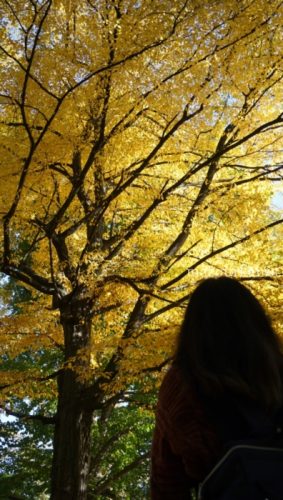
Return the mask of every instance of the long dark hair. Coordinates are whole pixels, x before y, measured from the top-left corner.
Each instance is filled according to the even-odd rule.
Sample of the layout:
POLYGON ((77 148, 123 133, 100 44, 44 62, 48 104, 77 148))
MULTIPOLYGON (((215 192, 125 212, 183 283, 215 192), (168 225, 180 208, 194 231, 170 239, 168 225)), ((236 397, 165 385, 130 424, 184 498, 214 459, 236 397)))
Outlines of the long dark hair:
POLYGON ((206 279, 199 284, 191 296, 177 342, 175 360, 185 375, 193 376, 197 383, 209 394, 219 394, 228 389, 240 394, 249 396, 268 408, 278 407, 282 402, 282 375, 283 357, 279 340, 263 307, 253 294, 241 283, 235 279, 224 277, 206 279))

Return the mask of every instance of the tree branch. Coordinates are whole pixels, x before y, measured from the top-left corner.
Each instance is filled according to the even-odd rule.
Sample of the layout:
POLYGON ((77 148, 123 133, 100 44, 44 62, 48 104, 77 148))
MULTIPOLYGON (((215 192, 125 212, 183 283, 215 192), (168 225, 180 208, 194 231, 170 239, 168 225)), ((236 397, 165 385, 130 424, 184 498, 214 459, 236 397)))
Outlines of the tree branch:
POLYGON ((38 275, 26 266, 22 265, 18 267, 11 264, 0 263, 0 268, 1 272, 18 280, 30 286, 39 291, 48 295, 53 295, 55 292, 55 288, 53 284, 46 279, 38 275))
POLYGON ((36 414, 36 415, 25 414, 25 413, 13 411, 2 405, 0 405, 0 409, 2 409, 7 415, 12 416, 21 420, 28 421, 38 421, 44 424, 50 425, 51 424, 55 424, 56 420, 56 416, 48 416, 36 414))
POLYGON ((275 226, 283 223, 283 219, 279 219, 253 232, 248 235, 218 249, 214 250, 208 254, 201 258, 194 264, 185 271, 179 274, 178 276, 161 286, 161 290, 167 289, 180 280, 193 270, 200 266, 204 262, 219 254, 224 252, 241 244, 249 240, 253 237, 275 226))
POLYGON ((62 369, 61 369, 46 376, 40 377, 32 376, 25 378, 25 380, 23 381, 23 379, 7 384, 2 385, 0 386, 0 390, 4 390, 8 388, 13 387, 20 384, 24 384, 22 383, 24 382, 31 381, 43 382, 57 378, 58 376, 62 371, 62 369))
POLYGON ((102 480, 102 483, 100 483, 96 486, 95 487, 93 493, 96 495, 103 493, 109 485, 114 483, 115 481, 134 469, 142 463, 142 462, 150 457, 150 451, 149 451, 138 457, 133 461, 122 469, 114 474, 110 474, 106 480, 102 480))

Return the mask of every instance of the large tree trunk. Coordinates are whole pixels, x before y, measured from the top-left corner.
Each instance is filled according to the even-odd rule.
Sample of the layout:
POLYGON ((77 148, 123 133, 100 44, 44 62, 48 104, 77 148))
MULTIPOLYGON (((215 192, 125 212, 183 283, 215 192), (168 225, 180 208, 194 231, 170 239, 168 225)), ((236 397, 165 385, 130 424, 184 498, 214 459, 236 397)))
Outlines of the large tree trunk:
POLYGON ((90 331, 90 320, 87 320, 87 315, 85 309, 81 307, 81 303, 76 302, 61 309, 61 321, 64 330, 65 344, 65 360, 74 362, 72 369, 67 368, 60 373, 58 383, 58 396, 57 419, 54 436, 54 449, 51 484, 51 500, 87 500, 87 485, 90 461, 91 445, 91 429, 93 410, 94 406, 85 403, 84 394, 88 384, 80 380, 76 371, 76 362, 80 372, 84 368, 82 360, 75 361, 76 355, 81 348, 85 348, 89 345, 90 331))
POLYGON ((92 411, 84 408, 80 399, 74 396, 77 390, 73 375, 69 373, 64 373, 60 384, 61 386, 58 397, 58 402, 57 421, 55 426, 54 441, 54 451, 52 473, 51 500, 86 500, 87 496, 87 483, 89 470, 91 446, 91 435, 92 411))

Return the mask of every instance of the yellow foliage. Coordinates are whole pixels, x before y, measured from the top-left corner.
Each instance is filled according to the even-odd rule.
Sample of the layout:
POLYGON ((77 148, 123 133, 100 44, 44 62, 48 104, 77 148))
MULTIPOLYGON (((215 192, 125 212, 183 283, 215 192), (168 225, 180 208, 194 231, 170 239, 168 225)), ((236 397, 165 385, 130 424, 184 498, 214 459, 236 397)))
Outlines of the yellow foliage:
MULTIPOLYGON (((282 252, 278 244, 282 239, 282 208, 272 209, 273 193, 282 187, 282 116, 280 110, 282 99, 282 4, 278 1, 255 0, 186 1, 182 0, 98 1, 58 0, 46 3, 36 10, 34 3, 20 0, 11 9, 8 2, 0 2, 3 25, 1 40, 0 78, 5 84, 0 95, 0 181, 1 245, 0 270, 46 298, 23 306, 22 313, 1 319, 1 342, 12 360, 23 352, 62 347, 66 354, 63 365, 76 371, 83 384, 101 378, 105 391, 118 391, 132 380, 139 380, 171 355, 176 334, 190 293, 198 280, 211 275, 228 274, 245 280, 262 299, 273 317, 278 332, 282 335, 282 316, 279 305, 282 298, 282 252), (76 324, 85 326, 84 334, 76 340, 76 324)), ((21 374, 2 371, 3 383, 15 388, 21 374)), ((34 391, 33 376, 28 370, 23 391, 34 391)))

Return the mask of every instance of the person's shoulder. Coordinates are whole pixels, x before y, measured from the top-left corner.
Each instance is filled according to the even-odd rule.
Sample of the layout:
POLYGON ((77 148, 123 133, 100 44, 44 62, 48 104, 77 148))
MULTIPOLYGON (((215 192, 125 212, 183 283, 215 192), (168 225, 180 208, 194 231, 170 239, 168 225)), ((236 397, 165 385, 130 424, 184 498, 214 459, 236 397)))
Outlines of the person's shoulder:
POLYGON ((176 402, 181 401, 190 401, 196 398, 195 391, 193 381, 189 377, 185 377, 180 367, 176 364, 172 364, 166 373, 161 384, 159 395, 159 404, 168 408, 171 406, 175 406, 176 402))
POLYGON ((177 364, 172 364, 169 368, 165 374, 160 387, 160 392, 162 393, 167 391, 168 389, 178 387, 184 383, 184 378, 182 372, 180 368, 177 364))

